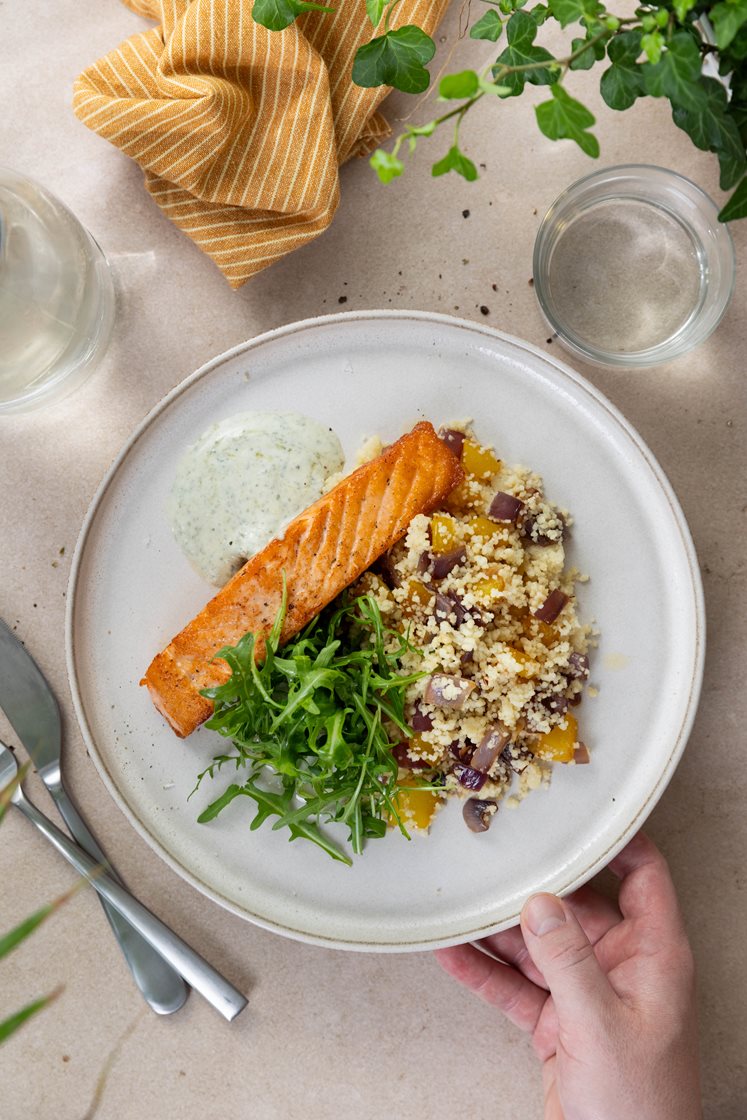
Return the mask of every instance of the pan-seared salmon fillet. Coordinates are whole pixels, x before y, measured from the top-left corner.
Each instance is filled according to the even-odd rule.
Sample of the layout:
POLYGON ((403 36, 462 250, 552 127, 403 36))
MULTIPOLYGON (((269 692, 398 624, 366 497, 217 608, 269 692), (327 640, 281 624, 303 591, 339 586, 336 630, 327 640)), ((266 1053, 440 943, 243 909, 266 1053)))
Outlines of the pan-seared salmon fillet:
MULTIPOLYGON (((270 632, 281 601, 283 571, 287 580, 288 602, 281 640, 286 642, 404 535, 411 520, 418 514, 434 511, 464 476, 460 463, 438 436, 430 423, 423 422, 354 472, 299 515, 288 526, 283 536, 275 539, 249 561, 151 663, 141 683, 147 686, 155 705, 179 737, 185 737, 212 714, 212 705, 199 691, 223 682, 230 672, 224 660, 212 660, 221 647, 235 645, 248 630, 261 635, 270 632)), ((264 646, 260 636, 256 655, 262 658, 264 646)))

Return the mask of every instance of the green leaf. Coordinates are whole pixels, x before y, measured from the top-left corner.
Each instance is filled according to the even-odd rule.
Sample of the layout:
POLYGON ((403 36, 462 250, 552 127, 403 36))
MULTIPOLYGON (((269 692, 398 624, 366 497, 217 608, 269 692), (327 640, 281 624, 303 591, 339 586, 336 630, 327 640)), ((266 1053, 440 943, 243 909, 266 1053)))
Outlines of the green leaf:
POLYGON ((673 105, 689 110, 699 111, 705 103, 705 94, 699 83, 702 61, 700 52, 694 38, 686 31, 677 31, 670 39, 666 49, 658 63, 643 65, 643 75, 646 92, 653 97, 666 96, 673 105))
POLYGON ((697 0, 673 0, 673 9, 677 18, 680 23, 685 23, 688 14, 695 6, 697 0))
POLYGON ((721 171, 720 189, 728 190, 738 183, 747 169, 744 144, 741 138, 736 120, 730 115, 727 94, 722 84, 713 78, 701 77, 700 84, 705 94, 703 106, 698 111, 686 110, 679 106, 673 107, 673 121, 687 133, 698 148, 714 152, 718 155, 721 171))
POLYGON ((550 85, 558 81, 559 73, 555 58, 545 49, 534 45, 534 40, 539 29, 531 16, 522 11, 517 11, 511 17, 506 26, 508 46, 497 59, 493 69, 493 75, 497 82, 502 83, 510 88, 512 97, 521 94, 527 81, 535 85, 550 85), (528 65, 536 65, 536 69, 505 73, 503 68, 508 68, 528 65), (554 63, 555 67, 551 69, 544 63, 554 63))
POLYGON ((719 219, 722 223, 740 219, 747 217, 747 175, 738 186, 734 193, 724 206, 719 214, 719 219))
POLYGON ((369 160, 370 165, 376 172, 380 181, 385 184, 400 176, 404 170, 404 164, 399 158, 388 152, 383 149, 376 149, 369 160))
POLYGON ((621 111, 630 107, 637 98, 645 94, 643 75, 643 67, 636 62, 641 52, 641 34, 639 30, 631 30, 617 35, 608 43, 607 52, 612 64, 601 76, 600 89, 604 101, 610 108, 621 111))
POLYGON ((641 48, 646 55, 649 62, 654 65, 658 64, 662 56, 665 44, 665 39, 660 30, 653 30, 642 35, 641 40, 641 48))
POLYGON ((0 959, 8 953, 18 944, 31 934, 55 909, 54 904, 47 904, 25 919, 6 934, 0 937, 0 959))
POLYGON ((335 12, 334 8, 311 2, 307 0, 255 0, 252 10, 252 19, 270 30, 277 31, 282 30, 290 25, 300 15, 307 11, 335 12))
POLYGON ((497 10, 490 8, 476 22, 470 29, 470 38, 478 40, 488 40, 494 42, 498 40, 502 32, 503 22, 497 10))
POLYGON ((709 17, 714 29, 717 48, 722 51, 728 47, 741 28, 747 21, 747 0, 725 0, 725 2, 718 3, 709 11, 709 17))
POLYGON ((0 1045, 4 1042, 28 1020, 58 997, 63 989, 59 988, 47 996, 33 1001, 17 1012, 0 1022, 0 1045))
POLYGON ((369 19, 374 28, 377 27, 381 19, 388 0, 366 0, 366 10, 369 19))
POLYGON ((444 158, 432 165, 432 176, 437 177, 452 171, 456 172, 468 181, 475 181, 478 177, 477 170, 473 162, 466 157, 455 144, 449 150, 444 158))
POLYGON ((547 137, 554 140, 567 138, 575 141, 587 155, 597 159, 600 150, 598 140, 587 130, 596 122, 593 114, 584 106, 568 94, 562 86, 557 84, 552 87, 552 100, 539 104, 535 109, 538 123, 541 130, 547 137))
POLYGON ((352 71, 352 81, 363 88, 390 86, 407 93, 422 93, 428 88, 430 76, 424 65, 433 59, 435 48, 433 40, 418 27, 410 24, 395 30, 391 30, 360 47, 355 56, 352 71))
POLYGON ((546 5, 538 4, 528 10, 527 14, 530 16, 539 28, 549 16, 549 9, 546 5))
POLYGON ((572 60, 569 65, 570 70, 584 70, 591 69, 596 61, 599 61, 605 57, 605 47, 603 41, 590 42, 588 37, 584 39, 574 38, 571 44, 571 54, 577 54, 580 50, 578 57, 572 60))
POLYGON ((572 22, 577 22, 586 17, 593 18, 605 10, 603 5, 596 0, 548 0, 548 6, 551 13, 558 21, 563 29, 572 22))
POLYGON ((444 76, 439 85, 439 97, 444 100, 459 99, 467 99, 473 97, 479 90, 479 76, 474 70, 465 70, 461 72, 444 76))

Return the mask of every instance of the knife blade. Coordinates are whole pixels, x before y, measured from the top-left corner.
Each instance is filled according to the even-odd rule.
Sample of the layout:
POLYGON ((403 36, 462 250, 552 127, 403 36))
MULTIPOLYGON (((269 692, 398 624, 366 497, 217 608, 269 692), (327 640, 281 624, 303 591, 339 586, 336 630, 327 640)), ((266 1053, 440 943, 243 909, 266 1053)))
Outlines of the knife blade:
MULTIPOLYGON (((64 787, 61 770, 62 729, 58 704, 45 678, 29 653, 4 621, 0 618, 0 706, 29 755, 73 837, 93 858, 106 865, 114 878, 118 877, 64 787)), ((118 911, 102 900, 102 904, 138 987, 151 1007, 159 1014, 169 1014, 179 1009, 186 1000, 189 990, 180 976, 118 911)))

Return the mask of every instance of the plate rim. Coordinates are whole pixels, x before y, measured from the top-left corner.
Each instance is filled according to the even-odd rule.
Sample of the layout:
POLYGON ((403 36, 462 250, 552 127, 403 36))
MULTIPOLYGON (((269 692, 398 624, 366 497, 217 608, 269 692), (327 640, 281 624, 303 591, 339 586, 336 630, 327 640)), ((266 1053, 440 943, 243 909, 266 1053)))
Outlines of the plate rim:
POLYGON ((107 791, 128 822, 163 862, 203 895, 239 917, 269 931, 308 944, 351 951, 387 953, 426 951, 482 938, 517 924, 520 913, 447 937, 435 936, 417 940, 395 941, 352 940, 311 933, 249 912, 182 865, 145 826, 121 795, 99 752, 88 720, 78 679, 74 635, 74 618, 80 592, 79 576, 86 547, 97 513, 122 464, 145 433, 174 400, 226 362, 276 340, 305 331, 356 322, 391 321, 429 323, 462 330, 509 344, 546 362, 607 413, 647 464, 668 504, 681 539, 690 579, 694 611, 694 656, 686 709, 667 759, 655 785, 631 822, 608 847, 557 891, 562 897, 584 884, 605 867, 642 826, 662 796, 685 749, 696 716, 704 672, 706 628, 704 595, 697 555, 687 521, 669 479, 650 448, 625 416, 598 388, 570 366, 527 341, 480 322, 431 311, 370 309, 313 316, 261 332, 209 359, 161 397, 129 435, 99 482, 87 510, 76 541, 67 587, 65 619, 65 652, 67 673, 75 714, 86 748, 107 791))

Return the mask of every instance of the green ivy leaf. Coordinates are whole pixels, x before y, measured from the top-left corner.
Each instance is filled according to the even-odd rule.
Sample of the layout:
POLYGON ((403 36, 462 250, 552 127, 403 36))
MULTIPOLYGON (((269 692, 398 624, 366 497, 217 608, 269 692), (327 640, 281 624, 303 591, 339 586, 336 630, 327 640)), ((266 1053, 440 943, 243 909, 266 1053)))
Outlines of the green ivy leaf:
POLYGON ((591 69, 596 61, 603 59, 605 55, 605 47, 603 41, 598 41, 590 43, 588 36, 586 39, 574 38, 571 44, 571 53, 575 54, 585 48, 581 54, 570 62, 570 70, 584 70, 591 69))
POLYGON ((617 35, 608 44, 607 53, 612 65, 601 75, 600 90, 605 103, 612 109, 622 111, 632 106, 636 99, 645 94, 642 66, 636 62, 641 52, 641 32, 637 30, 630 30, 617 35))
POLYGON ((400 176, 404 170, 404 164, 399 158, 388 152, 382 149, 376 149, 370 158, 369 162, 370 166, 374 169, 380 181, 385 184, 400 176))
POLYGON ((541 65, 536 69, 506 74, 501 73, 503 67, 525 66, 530 64, 555 63, 554 57, 545 48, 534 46, 534 40, 538 31, 538 27, 530 15, 522 11, 516 11, 506 24, 506 32, 509 45, 498 58, 493 68, 493 76, 511 89, 511 96, 517 96, 521 94, 527 81, 535 85, 551 85, 558 81, 559 71, 541 65))
POLYGON ((550 14, 547 5, 539 4, 528 10, 527 14, 532 18, 538 27, 542 25, 550 14))
POLYGON ((497 41, 501 35, 503 24, 499 13, 494 9, 488 9, 471 28, 469 34, 471 39, 482 40, 497 41))
POLYGON ((387 3, 387 0, 366 0, 366 9, 368 17, 374 28, 378 26, 387 3))
POLYGON ((663 54, 665 43, 664 35, 658 30, 653 30, 642 35, 641 40, 641 47, 646 55, 649 62, 654 65, 658 64, 663 54))
POLYGON ((445 76, 439 84, 439 97, 444 100, 459 99, 467 99, 473 97, 479 90, 479 76, 474 70, 465 70, 461 72, 445 76))
POLYGON ((643 75, 646 92, 653 97, 666 96, 674 106, 678 106, 691 111, 700 111, 705 101, 705 92, 698 83, 702 63, 700 51, 692 35, 686 31, 677 31, 670 39, 660 61, 655 64, 643 65, 643 75))
POLYGON ((277 31, 282 30, 292 24, 296 17, 307 11, 335 12, 334 8, 315 3, 310 0, 255 0, 252 10, 252 19, 270 30, 277 31))
POLYGON ((725 88, 714 78, 701 77, 700 84, 705 93, 704 103, 700 111, 691 111, 675 105, 672 113, 674 122, 687 133, 698 148, 718 154, 721 172, 720 188, 727 191, 738 183, 747 169, 747 159, 736 121, 728 112, 729 105, 725 88))
POLYGON ((588 130, 595 122, 595 117, 587 108, 569 95, 561 85, 557 84, 552 87, 552 100, 544 102, 535 107, 538 124, 542 132, 549 138, 555 140, 566 138, 574 140, 587 155, 597 159, 600 150, 598 140, 588 130))
POLYGON ((579 21, 586 17, 594 18, 604 11, 604 6, 596 0, 548 0, 548 5, 551 13, 558 21, 563 29, 571 23, 579 21))
POLYGON ((359 48, 354 59, 352 77, 354 83, 365 88, 381 86, 391 86, 403 92, 422 93, 428 88, 430 76, 425 66, 435 55, 435 45, 432 39, 416 25, 406 25, 395 30, 391 30, 359 48))
POLYGON ((723 222, 727 222, 747 217, 747 175, 741 182, 734 193, 724 206, 719 214, 719 220, 723 222))
POLYGON ((475 164, 461 152, 457 145, 453 145, 443 158, 432 166, 432 176, 437 177, 452 171, 457 173, 470 182, 479 178, 475 164))
POLYGON ((722 51, 729 46, 739 30, 747 21, 747 0, 725 0, 725 2, 718 3, 710 10, 709 17, 714 29, 717 47, 722 51))
POLYGON ((688 14, 695 6, 696 0, 673 0, 673 9, 677 18, 680 23, 685 23, 688 14))

